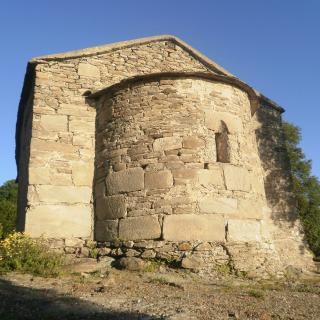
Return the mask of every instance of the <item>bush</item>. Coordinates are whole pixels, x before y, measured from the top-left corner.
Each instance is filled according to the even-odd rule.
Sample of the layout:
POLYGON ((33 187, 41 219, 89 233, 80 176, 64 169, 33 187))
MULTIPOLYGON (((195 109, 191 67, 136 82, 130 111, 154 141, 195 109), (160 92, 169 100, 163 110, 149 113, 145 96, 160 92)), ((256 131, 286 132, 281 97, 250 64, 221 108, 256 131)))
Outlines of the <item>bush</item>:
POLYGON ((43 239, 32 239, 28 236, 22 233, 16 233, 11 234, 5 239, 0 242, 0 271, 4 272, 15 271, 48 277, 49 276, 57 276, 61 272, 61 268, 64 263, 63 255, 50 251, 43 239))
POLYGON ((297 209, 304 229, 305 237, 311 249, 316 256, 320 256, 320 183, 318 179, 311 174, 311 161, 306 159, 302 150, 299 146, 301 139, 301 133, 299 128, 289 123, 284 123, 284 131, 286 139, 286 145, 290 161, 293 181, 293 187, 297 203, 297 209))
POLYGON ((18 187, 14 180, 9 180, 3 184, 0 188, 0 240, 15 230, 16 216, 17 191, 18 187))

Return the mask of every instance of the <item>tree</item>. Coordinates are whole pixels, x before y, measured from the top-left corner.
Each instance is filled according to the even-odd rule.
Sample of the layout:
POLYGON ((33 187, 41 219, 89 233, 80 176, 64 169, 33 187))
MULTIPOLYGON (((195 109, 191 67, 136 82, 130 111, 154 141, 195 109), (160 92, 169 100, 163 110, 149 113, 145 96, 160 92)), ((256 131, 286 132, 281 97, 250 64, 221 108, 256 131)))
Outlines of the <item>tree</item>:
POLYGON ((7 235, 15 229, 16 218, 17 204, 16 206, 17 200, 17 193, 18 187, 14 180, 9 180, 3 184, 0 188, 0 239, 7 235))
POLYGON ((283 126, 286 139, 286 145, 290 161, 294 192, 297 202, 297 207, 302 224, 304 228, 305 236, 310 248, 316 256, 320 256, 320 183, 318 179, 311 174, 311 161, 306 159, 302 150, 299 146, 301 139, 301 133, 300 128, 292 124, 285 122, 283 126))

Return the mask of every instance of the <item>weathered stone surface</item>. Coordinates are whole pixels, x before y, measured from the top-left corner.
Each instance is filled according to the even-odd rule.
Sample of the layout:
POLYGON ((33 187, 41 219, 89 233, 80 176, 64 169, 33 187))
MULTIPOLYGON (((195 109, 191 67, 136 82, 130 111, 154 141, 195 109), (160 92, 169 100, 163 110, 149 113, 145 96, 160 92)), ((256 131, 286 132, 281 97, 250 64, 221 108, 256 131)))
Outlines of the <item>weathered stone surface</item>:
POLYGON ((133 168, 109 174, 106 179, 106 186, 107 194, 111 195, 116 194, 123 192, 128 192, 140 190, 144 189, 144 172, 142 168, 133 168))
POLYGON ((211 185, 218 186, 224 186, 224 182, 222 172, 220 168, 221 167, 216 167, 209 170, 203 169, 199 169, 198 172, 198 183, 206 187, 207 186, 211 185))
POLYGON ((196 136, 188 136, 183 138, 183 148, 190 149, 199 149, 204 148, 205 144, 205 141, 202 139, 196 136))
POLYGON ((41 127, 46 130, 51 131, 58 132, 62 132, 67 131, 68 125, 68 121, 67 116, 63 115, 41 115, 40 124, 41 127))
POLYGON ((67 205, 49 205, 45 204, 29 208, 26 214, 26 232, 34 237, 39 237, 43 235, 49 238, 60 238, 67 237, 65 238, 78 237, 89 237, 91 233, 92 219, 92 210, 90 206, 85 206, 77 205, 73 206, 67 205))
POLYGON ((240 133, 243 131, 243 127, 242 122, 240 118, 229 113, 225 112, 207 111, 205 114, 205 120, 206 126, 210 129, 215 131, 218 132, 221 130, 221 121, 223 121, 226 125, 229 133, 240 133))
POLYGON ((210 213, 227 214, 234 214, 238 212, 238 200, 233 198, 219 197, 220 198, 210 199, 212 198, 204 199, 199 201, 199 208, 201 213, 210 214, 210 213))
POLYGON ((69 203, 67 204, 74 203, 89 203, 91 198, 92 193, 91 188, 87 187, 62 186, 44 185, 40 185, 36 187, 36 191, 40 202, 53 203, 69 203))
POLYGON ((90 188, 93 184, 93 180, 94 170, 93 165, 94 164, 85 162, 86 163, 77 163, 72 165, 72 177, 73 183, 77 186, 90 186, 90 188))
POLYGON ((100 71, 96 66, 86 63, 79 63, 78 69, 78 73, 81 77, 82 76, 93 78, 100 78, 100 71))
POLYGON ((157 189, 170 188, 173 184, 173 179, 172 175, 170 171, 166 170, 167 171, 147 172, 145 174, 145 189, 154 190, 152 189, 157 189))
POLYGON ((159 222, 157 216, 143 216, 141 217, 132 217, 125 219, 120 220, 119 229, 119 238, 125 240, 134 240, 151 239, 155 239, 159 238, 161 234, 161 230, 159 222))
POLYGON ((134 257, 124 257, 120 259, 118 263, 121 268, 126 269, 132 271, 143 271, 146 267, 148 263, 149 262, 145 261, 142 259, 134 257))
POLYGON ((126 206, 125 197, 121 195, 114 195, 116 196, 112 196, 100 197, 96 199, 96 205, 95 209, 97 219, 100 220, 111 220, 125 217, 126 213, 126 206))
POLYGON ((51 183, 50 174, 49 169, 45 167, 30 167, 29 170, 29 183, 32 184, 45 184, 47 185, 51 183))
POLYGON ((182 138, 178 137, 166 137, 164 138, 160 138, 155 140, 153 144, 153 147, 154 151, 161 151, 178 149, 182 148, 182 138))
POLYGON ((203 266, 204 262, 202 258, 198 256, 192 255, 191 255, 183 258, 181 262, 181 267, 187 269, 201 269, 203 266))
POLYGON ((219 215, 208 215, 181 214, 179 215, 164 216, 163 234, 164 240, 179 241, 199 240, 204 241, 225 241, 225 229, 224 220, 223 216, 219 215))
POLYGON ((110 241, 114 240, 118 238, 118 220, 105 220, 95 224, 95 239, 98 241, 110 241))
POLYGON ((263 217, 263 205, 262 200, 256 199, 239 199, 239 217, 241 218, 262 219, 263 217))
POLYGON ((228 190, 236 190, 249 192, 250 190, 250 177, 247 170, 244 168, 234 166, 225 164, 223 167, 224 174, 226 186, 228 190))
POLYGON ((227 240, 229 241, 242 242, 261 241, 261 223, 260 221, 252 220, 231 219, 227 221, 228 230, 227 235, 227 240))

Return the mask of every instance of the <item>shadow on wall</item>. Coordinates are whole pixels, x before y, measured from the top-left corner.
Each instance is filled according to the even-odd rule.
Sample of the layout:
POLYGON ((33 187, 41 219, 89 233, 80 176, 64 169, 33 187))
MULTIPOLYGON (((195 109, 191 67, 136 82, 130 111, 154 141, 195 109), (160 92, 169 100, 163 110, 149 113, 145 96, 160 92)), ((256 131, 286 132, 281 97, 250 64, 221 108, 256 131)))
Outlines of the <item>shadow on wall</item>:
POLYGON ((258 121, 262 126, 256 130, 256 139, 260 158, 264 170, 267 174, 265 177, 264 182, 266 197, 269 206, 272 210, 272 218, 277 225, 282 221, 289 222, 293 226, 298 217, 295 198, 292 192, 292 179, 290 171, 290 164, 285 144, 285 139, 282 127, 281 116, 280 112, 270 107, 264 105, 257 109, 256 116, 258 121))
POLYGON ((54 290, 40 289, 32 289, 15 285, 8 281, 0 279, 0 319, 5 320, 15 320, 22 319, 26 320, 43 319, 49 320, 58 319, 70 320, 89 319, 101 320, 114 319, 114 320, 121 319, 152 319, 156 320, 161 318, 130 312, 123 312, 106 309, 91 302, 82 300, 72 297, 56 293, 54 290))

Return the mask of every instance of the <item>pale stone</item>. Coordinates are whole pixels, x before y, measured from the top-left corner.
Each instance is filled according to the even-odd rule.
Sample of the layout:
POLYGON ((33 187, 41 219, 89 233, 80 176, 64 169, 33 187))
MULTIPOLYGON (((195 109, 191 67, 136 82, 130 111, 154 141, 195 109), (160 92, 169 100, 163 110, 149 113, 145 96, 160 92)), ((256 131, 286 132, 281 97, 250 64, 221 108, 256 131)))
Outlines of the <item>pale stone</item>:
POLYGON ((233 198, 219 197, 215 198, 210 198, 199 201, 199 208, 201 213, 210 214, 210 213, 227 214, 233 214, 238 212, 238 200, 233 198))
POLYGON ((40 126, 49 131, 60 132, 67 131, 68 129, 68 121, 67 116, 61 115, 41 115, 40 124, 40 126))
POLYGON ((192 256, 187 256, 182 259, 181 263, 181 267, 185 269, 201 269, 203 266, 204 262, 203 258, 199 257, 200 256, 190 255, 192 256))
POLYGON ((87 134, 90 133, 94 134, 95 130, 95 124, 94 119, 82 118, 80 117, 70 116, 69 125, 69 130, 70 132, 87 134))
POLYGON ((72 205, 48 205, 46 204, 28 208, 26 215, 26 233, 36 237, 44 236, 50 238, 55 238, 64 237, 68 238, 75 237, 89 237, 91 233, 92 219, 92 210, 90 206, 72 205))
POLYGON ((150 171, 145 173, 145 189, 150 190, 157 189, 170 188, 173 184, 173 178, 171 172, 167 170, 163 170, 165 171, 158 171, 154 172, 150 171))
POLYGON ((217 214, 213 215, 208 214, 206 215, 181 214, 179 215, 172 215, 164 217, 163 236, 165 240, 174 241, 189 241, 193 240, 208 241, 225 241, 225 225, 223 216, 217 214))
POLYGON ((82 147, 91 148, 93 144, 92 141, 93 141, 91 137, 86 136, 82 135, 74 135, 73 138, 72 142, 74 146, 80 146, 82 147))
POLYGON ((224 175, 225 179, 225 183, 228 190, 234 190, 250 192, 250 177, 247 170, 244 168, 239 167, 231 165, 224 164, 223 167, 224 175))
POLYGON ((198 183, 206 187, 210 185, 219 186, 221 187, 224 186, 224 182, 222 172, 220 168, 221 167, 215 167, 210 170, 204 169, 199 169, 198 172, 198 183))
POLYGON ((159 222, 157 216, 142 216, 140 217, 132 217, 120 220, 119 227, 119 238, 123 240, 140 240, 155 239, 159 238, 161 234, 161 230, 159 222))
POLYGON ((91 196, 92 192, 91 188, 79 186, 80 187, 70 186, 64 186, 42 185, 38 185, 36 189, 38 196, 40 202, 53 203, 90 203, 91 196))
POLYGON ((96 78, 94 79, 100 78, 100 70, 95 66, 88 63, 79 63, 78 68, 78 74, 81 76, 83 76, 91 78, 96 78))
POLYGON ((254 241, 257 242, 261 241, 261 225, 260 221, 250 220, 231 219, 227 221, 227 240, 233 242, 250 242, 254 241))
POLYGON ((160 138, 156 139, 153 143, 153 147, 154 151, 162 151, 178 149, 182 148, 182 138, 178 137, 163 137, 165 138, 160 138))
POLYGON ((93 178, 94 172, 93 163, 84 162, 80 162, 78 163, 74 163, 72 166, 72 175, 73 183, 77 186, 92 186, 93 182, 93 178))
POLYGON ((51 183, 50 174, 49 168, 43 167, 29 167, 29 184, 47 184, 47 185, 51 183))
POLYGON ((57 109, 57 113, 60 114, 68 115, 83 116, 95 118, 95 111, 92 107, 91 109, 86 106, 82 105, 70 104, 61 103, 57 109))
POLYGON ((243 130, 243 125, 241 119, 237 116, 235 116, 229 113, 223 112, 216 112, 212 110, 209 110, 205 112, 205 123, 208 128, 215 131, 215 132, 219 132, 221 129, 221 121, 223 121, 226 125, 229 133, 233 134, 236 133, 241 133, 243 130))
POLYGON ((65 240, 65 246, 70 247, 82 247, 84 245, 85 241, 81 239, 77 238, 68 238, 66 239, 65 240))
POLYGON ((239 199, 239 218, 258 219, 262 219, 264 210, 262 201, 258 199, 239 199))
POLYGON ((183 148, 190 149, 200 149, 204 147, 205 145, 205 141, 202 139, 196 136, 188 136, 183 138, 183 148))
POLYGON ((102 242, 105 241, 110 241, 114 240, 118 238, 118 220, 106 220, 104 221, 99 221, 99 222, 95 224, 95 239, 102 242))
POLYGON ((96 215, 99 221, 100 220, 111 220, 119 218, 125 217, 126 213, 126 206, 125 197, 121 195, 118 195, 114 196, 100 197, 96 199, 96 215))
POLYGON ((112 173, 109 174, 106 179, 106 186, 107 194, 110 195, 117 194, 123 192, 130 192, 144 189, 144 172, 142 168, 133 168, 121 171, 112 173))
POLYGON ((175 184, 183 184, 194 183, 197 181, 198 177, 198 170, 196 169, 183 168, 181 169, 172 170, 172 172, 175 184))

